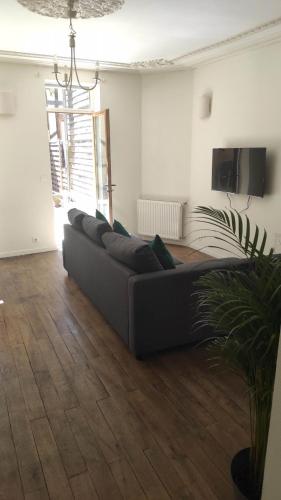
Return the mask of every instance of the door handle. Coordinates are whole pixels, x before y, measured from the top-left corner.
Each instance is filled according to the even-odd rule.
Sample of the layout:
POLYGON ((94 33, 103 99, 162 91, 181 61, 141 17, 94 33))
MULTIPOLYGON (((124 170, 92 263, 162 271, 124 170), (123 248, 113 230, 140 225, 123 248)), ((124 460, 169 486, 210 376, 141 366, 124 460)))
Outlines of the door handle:
POLYGON ((112 184, 108 185, 110 184, 105 184, 105 187, 107 187, 107 191, 108 193, 113 192, 114 192, 114 189, 111 188, 116 187, 118 186, 116 184, 112 184))

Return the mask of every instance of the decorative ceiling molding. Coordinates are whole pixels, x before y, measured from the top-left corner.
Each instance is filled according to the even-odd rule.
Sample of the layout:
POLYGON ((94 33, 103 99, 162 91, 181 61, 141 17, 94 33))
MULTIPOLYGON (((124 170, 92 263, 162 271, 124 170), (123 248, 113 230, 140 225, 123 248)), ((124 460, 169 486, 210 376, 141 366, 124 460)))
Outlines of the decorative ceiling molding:
MULTIPOLYGON (((49 55, 33 54, 20 52, 10 51, 6 51, 0 50, 0 61, 13 62, 17 62, 25 64, 32 64, 44 66, 49 66, 53 67, 53 56, 49 55)), ((130 64, 111 61, 99 61, 100 70, 132 71, 130 64)), ((86 59, 77 59, 77 65, 79 69, 90 70, 92 71, 96 69, 96 60, 86 59)), ((65 65, 69 65, 69 57, 57 57, 58 62, 61 66, 65 65)))
MULTIPOLYGON (((219 42, 210 45, 187 53, 173 59, 158 58, 153 60, 124 63, 112 61, 100 61, 100 70, 106 70, 140 72, 170 71, 187 68, 193 68, 220 58, 226 57, 236 52, 281 41, 281 18, 278 18, 258 26, 252 29, 228 38, 219 42)), ((50 66, 53 64, 53 56, 0 50, 0 59, 9 62, 18 62, 50 66)), ((96 66, 96 60, 84 59, 79 59, 77 62, 79 68, 89 70, 93 70, 96 66)), ((62 65, 67 65, 70 60, 66 57, 58 57, 58 62, 62 65)))
MULTIPOLYGON (((74 17, 86 19, 87 18, 98 17, 102 17, 118 10, 125 4, 125 0, 74 0, 73 10, 76 14, 74 17)), ((35 13, 45 16, 59 18, 69 18, 69 0, 60 0, 60 3, 56 0, 17 0, 22 6, 35 13)))
POLYGON ((167 60, 163 58, 159 58, 161 59, 156 59, 145 61, 140 61, 132 63, 130 63, 130 68, 138 70, 152 70, 165 69, 174 65, 174 62, 171 60, 167 60))
MULTIPOLYGON (((99 61, 99 66, 100 70, 108 70, 131 71, 138 72, 142 71, 157 70, 172 68, 174 65, 173 61, 161 58, 147 61, 142 61, 131 63, 125 63, 110 61, 99 61)), ((47 66, 53 66, 53 56, 49 55, 33 54, 18 52, 0 50, 0 61, 3 60, 9 62, 13 62, 17 61, 28 64, 35 64, 47 66)), ((96 60, 86 59, 78 59, 77 62, 79 69, 92 70, 96 68, 96 60)), ((69 65, 69 57, 57 57, 58 64, 62 65, 69 65)))
POLYGON ((193 66, 201 63, 210 61, 215 57, 220 57, 235 52, 236 50, 240 50, 248 48, 252 46, 264 44, 281 38, 281 17, 280 17, 258 26, 218 42, 187 53, 177 57, 172 60, 175 65, 193 66))

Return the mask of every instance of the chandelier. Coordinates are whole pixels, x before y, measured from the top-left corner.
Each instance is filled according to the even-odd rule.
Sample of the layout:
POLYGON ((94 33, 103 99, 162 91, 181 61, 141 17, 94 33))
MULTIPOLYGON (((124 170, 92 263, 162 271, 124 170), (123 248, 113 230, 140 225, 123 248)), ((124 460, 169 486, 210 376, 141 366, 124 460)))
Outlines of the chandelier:
POLYGON ((68 89, 72 88, 75 77, 80 88, 86 91, 94 90, 100 81, 98 69, 95 70, 94 82, 92 86, 85 86, 81 84, 77 68, 76 51, 76 32, 73 26, 73 19, 78 18, 86 19, 92 17, 102 17, 112 13, 123 6, 125 0, 47 0, 17 0, 19 3, 33 12, 50 17, 65 18, 69 18, 69 36, 70 58, 70 68, 69 73, 65 72, 63 80, 59 79, 60 72, 56 60, 54 63, 54 69, 53 73, 59 86, 68 89))

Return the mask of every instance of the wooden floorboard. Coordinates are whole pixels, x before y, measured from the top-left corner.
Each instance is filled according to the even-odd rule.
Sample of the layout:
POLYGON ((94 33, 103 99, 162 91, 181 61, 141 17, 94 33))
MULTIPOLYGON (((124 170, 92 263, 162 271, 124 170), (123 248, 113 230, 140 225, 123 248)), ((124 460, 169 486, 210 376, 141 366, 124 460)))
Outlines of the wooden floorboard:
MULTIPOLYGON (((232 484, 229 472, 231 457, 240 449, 249 445, 249 427, 246 392, 240 379, 225 367, 213 369, 209 366, 208 355, 203 347, 181 349, 158 354, 142 362, 136 361, 118 336, 65 272, 59 251, 0 260, 0 299, 4 301, 0 308, 0 500, 69 500, 100 500, 137 499, 164 500, 233 500, 232 484)), ((206 259, 205 255, 180 247, 170 246, 171 250, 178 258, 187 262, 206 259)))

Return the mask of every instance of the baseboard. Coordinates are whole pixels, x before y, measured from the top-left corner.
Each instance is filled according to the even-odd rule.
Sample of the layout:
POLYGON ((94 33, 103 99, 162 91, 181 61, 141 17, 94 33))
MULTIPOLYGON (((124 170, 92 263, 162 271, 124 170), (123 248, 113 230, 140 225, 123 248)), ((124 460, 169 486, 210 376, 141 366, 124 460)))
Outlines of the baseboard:
POLYGON ((16 250, 5 252, 0 252, 0 259, 5 258, 14 257, 32 254, 42 253, 52 251, 54 251, 58 249, 56 245, 44 248, 28 249, 16 250))

